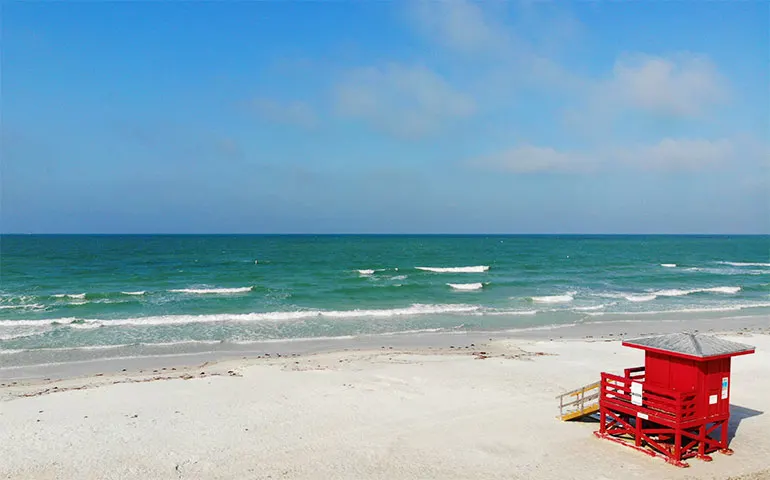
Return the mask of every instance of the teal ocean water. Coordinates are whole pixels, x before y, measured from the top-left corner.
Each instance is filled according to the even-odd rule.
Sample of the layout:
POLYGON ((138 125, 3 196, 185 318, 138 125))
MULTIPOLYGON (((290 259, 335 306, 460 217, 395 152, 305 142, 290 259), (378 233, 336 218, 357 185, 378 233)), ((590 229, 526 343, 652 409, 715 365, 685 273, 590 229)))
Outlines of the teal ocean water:
POLYGON ((770 311, 770 236, 21 236, 0 237, 0 353, 8 354, 41 349, 97 349, 125 345, 274 341, 438 331, 505 330, 620 320, 693 318, 767 315, 770 311))

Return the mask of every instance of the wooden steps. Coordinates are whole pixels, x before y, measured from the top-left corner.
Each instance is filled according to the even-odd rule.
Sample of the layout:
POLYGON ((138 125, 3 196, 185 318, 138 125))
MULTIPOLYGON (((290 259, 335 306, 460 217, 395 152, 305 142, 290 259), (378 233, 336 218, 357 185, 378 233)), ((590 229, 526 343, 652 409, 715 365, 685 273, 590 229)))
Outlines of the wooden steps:
POLYGON ((560 410, 559 417, 562 421, 566 421, 578 419, 591 415, 599 411, 599 395, 601 382, 595 382, 582 387, 562 394, 556 397, 560 402, 559 407, 560 410))

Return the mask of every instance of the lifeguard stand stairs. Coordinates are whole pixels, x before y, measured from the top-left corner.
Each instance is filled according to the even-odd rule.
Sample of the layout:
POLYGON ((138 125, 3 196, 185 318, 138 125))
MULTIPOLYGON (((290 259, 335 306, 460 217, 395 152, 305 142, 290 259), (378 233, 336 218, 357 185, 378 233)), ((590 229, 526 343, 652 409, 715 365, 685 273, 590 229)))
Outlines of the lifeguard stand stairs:
POLYGON ((556 397, 559 402, 559 418, 563 421, 576 420, 599 413, 600 408, 599 404, 600 390, 601 382, 595 382, 574 390, 566 392, 556 397))

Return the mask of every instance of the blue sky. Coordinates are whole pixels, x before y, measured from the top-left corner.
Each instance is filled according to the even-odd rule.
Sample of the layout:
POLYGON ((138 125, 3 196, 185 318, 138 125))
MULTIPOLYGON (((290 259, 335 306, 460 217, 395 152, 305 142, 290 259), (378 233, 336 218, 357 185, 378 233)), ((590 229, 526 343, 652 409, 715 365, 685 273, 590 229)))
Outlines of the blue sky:
POLYGON ((770 233, 770 2, 350 2, 6 2, 2 4, 2 181, 0 231, 29 233, 770 233))

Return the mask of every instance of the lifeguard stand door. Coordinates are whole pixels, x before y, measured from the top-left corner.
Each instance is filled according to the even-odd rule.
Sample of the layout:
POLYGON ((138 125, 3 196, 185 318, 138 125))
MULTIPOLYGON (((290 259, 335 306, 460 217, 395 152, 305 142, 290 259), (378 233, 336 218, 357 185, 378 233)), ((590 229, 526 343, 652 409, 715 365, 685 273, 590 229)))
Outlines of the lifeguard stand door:
POLYGON ((706 416, 711 417, 729 413, 730 358, 724 358, 703 362, 703 370, 705 385, 707 392, 707 405, 705 406, 706 416))

